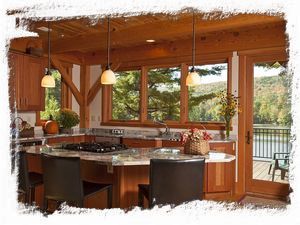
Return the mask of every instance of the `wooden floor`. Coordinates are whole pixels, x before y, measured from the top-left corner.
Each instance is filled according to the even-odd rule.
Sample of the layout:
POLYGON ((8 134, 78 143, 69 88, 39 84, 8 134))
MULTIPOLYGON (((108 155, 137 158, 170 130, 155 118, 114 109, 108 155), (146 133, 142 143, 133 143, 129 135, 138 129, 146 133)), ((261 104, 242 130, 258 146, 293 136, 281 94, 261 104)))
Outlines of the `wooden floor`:
MULTIPOLYGON (((263 180, 272 181, 272 175, 273 167, 272 169, 270 173, 271 174, 268 174, 270 162, 253 160, 253 177, 254 179, 263 180)), ((288 180, 287 173, 284 180, 281 180, 280 171, 281 170, 276 170, 275 175, 274 182, 284 183, 288 183, 288 180)))

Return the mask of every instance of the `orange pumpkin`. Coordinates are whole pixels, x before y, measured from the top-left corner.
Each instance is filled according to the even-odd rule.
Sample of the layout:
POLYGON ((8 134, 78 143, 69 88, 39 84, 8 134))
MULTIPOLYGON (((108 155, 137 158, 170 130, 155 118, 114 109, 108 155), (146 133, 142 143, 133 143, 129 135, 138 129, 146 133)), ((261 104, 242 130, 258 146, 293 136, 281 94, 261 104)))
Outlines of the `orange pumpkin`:
POLYGON ((45 123, 44 128, 44 132, 47 134, 57 134, 59 130, 59 127, 57 122, 53 120, 49 120, 45 123))

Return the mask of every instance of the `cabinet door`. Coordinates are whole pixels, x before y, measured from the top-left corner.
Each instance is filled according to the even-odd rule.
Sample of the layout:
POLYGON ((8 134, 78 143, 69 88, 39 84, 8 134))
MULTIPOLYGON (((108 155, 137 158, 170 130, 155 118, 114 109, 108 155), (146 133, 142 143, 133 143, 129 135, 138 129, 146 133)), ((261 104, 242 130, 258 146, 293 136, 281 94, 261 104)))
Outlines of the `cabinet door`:
MULTIPOLYGON (((234 179, 234 161, 232 162, 228 163, 207 163, 207 183, 206 192, 210 193, 215 192, 231 192, 233 187, 234 179)), ((210 148, 211 150, 215 150, 220 152, 224 152, 229 154, 233 154, 234 148, 234 143, 210 143, 210 148)))
POLYGON ((33 111, 44 111, 45 105, 45 88, 41 88, 41 81, 44 75, 45 67, 44 60, 40 58, 34 57, 24 56, 23 67, 23 71, 24 71, 22 75, 24 80, 23 79, 21 91, 20 93, 24 99, 24 103, 25 107, 24 110, 33 111))
POLYGON ((180 142, 182 141, 175 141, 167 140, 163 140, 162 145, 162 147, 184 147, 184 145, 180 142))
POLYGON ((47 143, 49 144, 64 143, 72 143, 74 142, 74 138, 72 136, 70 137, 62 137, 48 138, 47 143))
POLYGON ((8 64, 10 69, 9 76, 9 97, 10 109, 13 110, 16 108, 18 109, 24 107, 24 102, 22 98, 22 96, 20 96, 20 84, 22 83, 21 76, 23 65, 23 56, 19 54, 12 53, 8 53, 8 64))
POLYGON ((158 147, 162 147, 162 141, 160 140, 146 140, 142 139, 128 138, 123 138, 122 141, 122 143, 126 145, 127 147, 136 148, 143 148, 158 147))

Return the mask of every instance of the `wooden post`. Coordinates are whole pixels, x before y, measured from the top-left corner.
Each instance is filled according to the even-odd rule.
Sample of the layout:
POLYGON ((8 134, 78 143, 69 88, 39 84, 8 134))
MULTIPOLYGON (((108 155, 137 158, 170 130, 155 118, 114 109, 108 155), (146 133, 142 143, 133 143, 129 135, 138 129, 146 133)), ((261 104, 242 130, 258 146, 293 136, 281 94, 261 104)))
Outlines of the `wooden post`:
POLYGON ((51 57, 51 62, 54 68, 56 68, 60 73, 65 82, 69 87, 72 93, 77 101, 79 105, 82 105, 83 98, 82 96, 76 87, 72 80, 72 77, 68 75, 68 74, 67 70, 63 66, 61 62, 58 58, 54 57, 51 57))
POLYGON ((90 82, 90 66, 85 65, 81 65, 80 68, 80 92, 83 98, 82 104, 80 104, 80 128, 88 128, 89 126, 90 115, 89 111, 88 98, 88 94, 90 82))

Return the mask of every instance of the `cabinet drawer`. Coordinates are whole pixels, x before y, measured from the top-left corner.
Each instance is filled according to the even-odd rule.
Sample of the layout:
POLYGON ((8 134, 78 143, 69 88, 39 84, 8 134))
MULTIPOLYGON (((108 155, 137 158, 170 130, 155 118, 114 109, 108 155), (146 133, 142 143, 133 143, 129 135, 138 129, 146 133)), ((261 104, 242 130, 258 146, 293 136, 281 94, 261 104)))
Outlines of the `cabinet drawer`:
POLYGON ((164 140, 162 143, 162 147, 184 147, 184 145, 182 145, 181 141, 176 141, 164 140))
POLYGON ((139 148, 156 147, 162 147, 162 141, 160 140, 147 140, 141 139, 127 138, 123 138, 122 141, 122 143, 129 147, 134 148, 139 148))
POLYGON ((62 143, 67 142, 73 143, 74 142, 74 138, 72 137, 57 137, 53 138, 49 138, 47 141, 48 144, 62 143))

